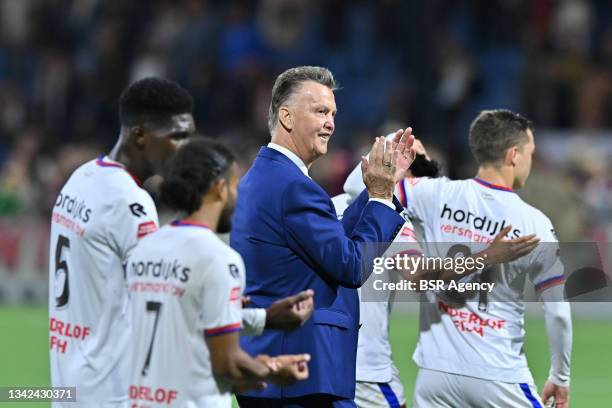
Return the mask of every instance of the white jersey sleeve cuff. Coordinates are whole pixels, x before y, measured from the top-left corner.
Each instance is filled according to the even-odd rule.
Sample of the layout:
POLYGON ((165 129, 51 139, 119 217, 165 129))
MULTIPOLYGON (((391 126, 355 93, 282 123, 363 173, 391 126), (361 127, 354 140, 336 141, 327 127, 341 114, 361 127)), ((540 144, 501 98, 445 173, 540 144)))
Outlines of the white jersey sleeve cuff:
POLYGON ((563 387, 569 387, 570 385, 570 380, 569 376, 562 378, 559 376, 552 373, 552 367, 549 376, 548 381, 558 386, 563 387))
POLYGON ((261 335, 265 327, 266 317, 266 310, 262 308, 254 308, 250 309, 242 309, 243 334, 251 336, 257 336, 261 335))

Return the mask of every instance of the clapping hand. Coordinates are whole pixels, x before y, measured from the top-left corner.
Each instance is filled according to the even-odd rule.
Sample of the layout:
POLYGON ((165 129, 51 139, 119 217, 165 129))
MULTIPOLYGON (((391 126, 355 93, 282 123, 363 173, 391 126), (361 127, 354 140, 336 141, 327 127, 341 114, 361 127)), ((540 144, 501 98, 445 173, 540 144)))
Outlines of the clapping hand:
POLYGON ((408 169, 414 160, 417 153, 421 153, 420 149, 424 150, 423 145, 412 134, 412 128, 410 126, 404 130, 400 129, 396 132, 392 140, 392 149, 397 152, 397 160, 394 178, 395 184, 404 178, 408 169))
POLYGON ((406 171, 412 163, 416 154, 412 147, 415 139, 410 128, 404 130, 398 130, 392 140, 385 141, 384 137, 377 137, 372 147, 369 158, 362 157, 362 168, 363 180, 368 190, 370 198, 376 198, 388 200, 392 199, 395 184, 402 178, 406 171))

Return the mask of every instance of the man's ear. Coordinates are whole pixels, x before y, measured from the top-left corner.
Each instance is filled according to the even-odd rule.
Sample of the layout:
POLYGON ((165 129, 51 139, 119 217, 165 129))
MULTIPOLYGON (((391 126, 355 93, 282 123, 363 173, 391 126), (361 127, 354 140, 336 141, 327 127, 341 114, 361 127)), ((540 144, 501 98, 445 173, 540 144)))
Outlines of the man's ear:
POLYGON ((505 162, 510 165, 514 167, 516 164, 518 159, 519 149, 517 146, 511 146, 507 151, 505 157, 505 162))
POLYGON ((141 126, 133 126, 128 129, 129 135, 130 143, 140 150, 143 150, 145 145, 145 129, 141 126))
POLYGON ((227 200, 228 196, 228 181, 226 178, 222 177, 214 182, 212 191, 213 190, 215 194, 215 198, 220 200, 220 201, 224 202, 227 200))
POLYGON ((278 115, 280 123, 287 132, 291 131, 293 127, 293 117, 290 111, 287 107, 283 106, 279 107, 279 111, 278 115))

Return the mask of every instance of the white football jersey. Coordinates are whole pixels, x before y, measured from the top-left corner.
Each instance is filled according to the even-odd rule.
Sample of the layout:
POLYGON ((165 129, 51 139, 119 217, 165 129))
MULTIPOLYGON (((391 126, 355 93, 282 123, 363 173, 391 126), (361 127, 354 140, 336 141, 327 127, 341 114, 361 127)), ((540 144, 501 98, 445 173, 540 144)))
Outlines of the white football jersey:
POLYGON ((541 240, 541 244, 531 253, 510 263, 495 266, 462 278, 460 282, 475 281, 495 283, 492 291, 472 293, 426 292, 420 308, 420 336, 413 358, 419 367, 491 380, 518 383, 534 383, 523 351, 524 331, 524 312, 523 293, 528 275, 537 292, 564 282, 563 266, 560 260, 557 240, 550 220, 540 211, 526 203, 510 189, 477 179, 460 180, 417 178, 406 179, 398 185, 397 193, 413 220, 423 228, 424 234, 423 248, 426 256, 444 257, 476 252, 485 248, 507 224, 513 227, 508 238, 514 238, 535 233, 541 240))
POLYGON ((241 329, 241 297, 245 282, 244 265, 241 256, 218 238, 213 232, 204 225, 176 221, 143 240, 134 251, 128 262, 127 275, 131 314, 133 319, 133 331, 129 354, 131 359, 129 395, 132 406, 169 407, 231 407, 230 385, 214 378, 205 337, 227 334, 241 329))
MULTIPOLYGON (((394 294, 391 290, 377 294, 375 300, 364 300, 359 288, 360 302, 360 325, 358 341, 356 372, 356 380, 364 382, 385 383, 391 382, 393 375, 392 349, 389 340, 389 316, 391 311, 394 294)), ((421 252, 412 224, 406 221, 392 243, 402 245, 391 245, 382 257, 393 257, 398 252, 409 251, 409 255, 421 256, 421 252)), ((341 219, 351 200, 349 194, 342 194, 332 198, 338 218, 341 219)), ((386 282, 393 281, 396 276, 386 276, 372 274, 364 286, 372 287, 370 280, 381 279, 386 282)), ((400 279, 396 272, 384 271, 385 274, 393 273, 400 279)))
POLYGON ((127 365, 126 354, 129 338, 130 321, 126 309, 127 293, 123 265, 140 238, 157 229, 158 218, 154 202, 147 192, 140 187, 140 182, 121 165, 102 156, 79 167, 71 176, 59 194, 53 209, 51 226, 49 276, 50 356, 51 384, 55 387, 77 387, 77 401, 86 406, 111 406, 127 404, 127 365))

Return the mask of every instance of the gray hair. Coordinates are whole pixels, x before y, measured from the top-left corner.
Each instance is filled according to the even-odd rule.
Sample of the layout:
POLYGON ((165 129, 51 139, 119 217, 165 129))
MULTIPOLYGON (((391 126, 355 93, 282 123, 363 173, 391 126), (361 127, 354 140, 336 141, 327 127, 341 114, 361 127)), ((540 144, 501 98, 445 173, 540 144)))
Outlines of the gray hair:
POLYGON ((268 126, 271 133, 274 131, 278 118, 278 114, 280 107, 284 105, 298 88, 302 82, 313 81, 325 86, 329 88, 333 91, 337 89, 336 83, 332 73, 326 68, 314 66, 301 66, 288 69, 279 75, 276 80, 272 89, 272 96, 269 111, 268 126))
POLYGON ((479 165, 486 164, 498 164, 503 160, 506 150, 511 147, 523 145, 528 142, 527 130, 533 131, 534 127, 532 122, 524 117, 509 110, 503 109, 485 110, 480 113, 472 123, 470 127, 469 140, 469 144, 473 155, 479 165))

